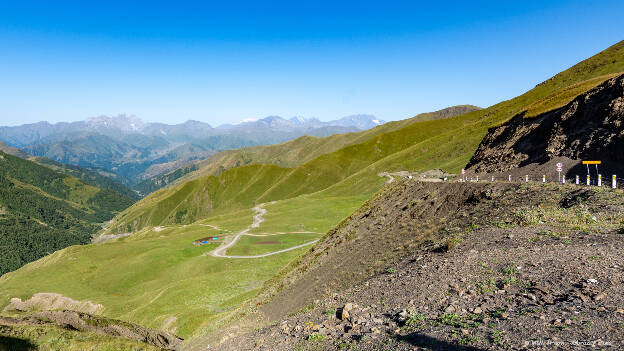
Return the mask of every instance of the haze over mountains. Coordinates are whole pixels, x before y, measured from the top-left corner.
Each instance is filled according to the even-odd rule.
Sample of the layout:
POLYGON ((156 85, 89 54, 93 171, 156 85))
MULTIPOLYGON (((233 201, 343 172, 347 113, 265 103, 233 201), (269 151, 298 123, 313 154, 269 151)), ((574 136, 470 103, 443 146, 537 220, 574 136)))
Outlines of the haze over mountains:
MULTIPOLYGON (((134 203, 131 199, 3 153, 5 175, 0 174, 0 220, 7 238, 16 237, 26 259, 19 259, 5 249, 7 272, 0 277, 0 335, 41 345, 59 339, 67 345, 106 346, 129 339, 172 350, 261 350, 413 350, 415 346, 454 350, 526 350, 526 341, 537 335, 544 340, 610 340, 622 346, 624 275, 618 265, 624 230, 624 196, 622 189, 558 183, 554 165, 563 158, 569 173, 586 157, 599 157, 621 173, 624 108, 624 40, 563 71, 521 95, 483 109, 469 105, 455 106, 357 132, 319 138, 306 135, 284 143, 223 151, 196 163, 184 174, 168 174, 167 186, 134 203), (99 226, 92 244, 71 246, 11 270, 48 252, 46 247, 33 253, 27 243, 39 243, 38 237, 25 235, 32 229, 58 232, 73 225, 76 235, 63 243, 49 242, 53 250, 72 243, 84 243, 99 226), (165 338, 127 337, 116 332, 130 322, 161 331, 165 338), (461 182, 456 175, 464 168, 483 181, 461 182), (100 339, 107 329, 113 341, 100 339), (540 175, 548 175, 549 182, 543 185, 540 175), (531 175, 528 184, 519 175, 531 175), (59 327, 68 332, 58 337, 59 327)), ((108 138, 121 150, 132 143, 150 152, 149 142, 175 143, 163 137, 138 131, 146 127, 132 121, 113 135, 85 131, 87 139, 108 138)), ((282 130, 306 121, 269 118, 237 126, 255 125, 254 130, 282 130)), ((129 153, 128 160, 142 155, 129 153)))
POLYGON ((217 151, 257 145, 265 145, 283 142, 304 135, 323 137, 335 134, 365 130, 386 123, 372 115, 354 115, 327 122, 314 118, 295 117, 288 119, 277 116, 271 116, 257 120, 248 120, 238 124, 228 124, 214 127, 207 123, 190 120, 181 124, 147 123, 134 116, 120 115, 115 117, 100 116, 77 122, 61 122, 53 124, 46 122, 7 127, 0 127, 0 139, 10 145, 36 156, 44 156, 56 161, 100 170, 106 175, 126 185, 133 185, 145 179, 176 168, 191 161, 208 157, 217 151))

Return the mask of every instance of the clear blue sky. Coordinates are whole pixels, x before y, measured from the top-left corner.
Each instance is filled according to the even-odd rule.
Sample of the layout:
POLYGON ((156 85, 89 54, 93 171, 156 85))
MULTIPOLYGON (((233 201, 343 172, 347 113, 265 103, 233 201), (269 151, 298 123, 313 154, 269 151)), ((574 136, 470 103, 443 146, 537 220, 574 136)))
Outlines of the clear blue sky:
POLYGON ((457 104, 489 105, 518 95, 560 71, 624 38, 624 1, 447 1, 438 5, 431 1, 272 1, 260 2, 220 1, 216 2, 152 1, 21 1, 0 0, 0 125, 12 125, 41 121, 71 121, 99 115, 133 114, 147 121, 174 123, 192 119, 218 124, 271 115, 315 117, 326 120, 358 113, 370 113, 389 121, 457 104))

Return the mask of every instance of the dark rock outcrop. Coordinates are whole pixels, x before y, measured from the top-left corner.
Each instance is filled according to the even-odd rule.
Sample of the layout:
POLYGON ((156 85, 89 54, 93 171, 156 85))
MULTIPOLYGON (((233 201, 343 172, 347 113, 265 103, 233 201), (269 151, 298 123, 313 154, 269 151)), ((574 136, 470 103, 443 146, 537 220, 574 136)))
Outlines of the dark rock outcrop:
POLYGON ((491 128, 467 166, 468 170, 477 173, 487 173, 502 172, 534 164, 542 164, 559 157, 565 157, 577 161, 590 159, 602 160, 605 172, 624 172, 624 74, 609 80, 585 93, 578 96, 564 107, 542 114, 534 118, 525 118, 524 113, 517 115, 503 125, 491 128))

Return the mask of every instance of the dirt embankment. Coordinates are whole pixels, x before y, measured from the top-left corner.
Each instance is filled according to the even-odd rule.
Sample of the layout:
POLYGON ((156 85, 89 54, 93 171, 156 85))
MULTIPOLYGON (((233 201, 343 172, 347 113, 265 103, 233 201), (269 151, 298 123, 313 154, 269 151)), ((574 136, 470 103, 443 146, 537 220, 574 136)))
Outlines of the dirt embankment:
POLYGON ((64 311, 42 311, 23 316, 15 317, 0 317, 0 326, 10 327, 22 325, 36 325, 41 326, 50 325, 61 327, 70 330, 74 330, 101 334, 143 342, 165 350, 175 350, 183 340, 172 334, 144 327, 131 323, 100 317, 93 316, 88 314, 74 311, 62 310, 64 311))
POLYGON ((624 267, 620 260, 624 230, 624 196, 621 191, 558 185, 490 184, 425 184, 403 180, 393 183, 325 237, 278 282, 260 309, 270 322, 265 328, 240 335, 232 335, 215 348, 221 350, 331 350, 349 348, 361 350, 412 350, 421 347, 444 350, 584 350, 590 345, 604 349, 618 349, 624 345, 621 330, 624 326, 624 267))
POLYGON ((48 310, 56 310, 63 309, 77 311, 92 314, 97 314, 104 307, 100 304, 96 304, 89 301, 78 301, 56 293, 37 293, 30 298, 22 301, 20 298, 12 298, 7 306, 4 307, 3 311, 8 312, 14 311, 25 312, 48 310))
POLYGON ((500 126, 492 128, 483 140, 467 166, 468 172, 481 174, 492 173, 513 174, 520 177, 526 174, 542 177, 540 175, 556 176, 555 167, 556 159, 561 158, 566 161, 564 171, 568 178, 588 173, 583 165, 579 165, 580 160, 603 160, 600 170, 603 175, 624 174, 624 75, 620 75, 577 97, 564 107, 540 115, 534 118, 525 118, 523 113, 514 117, 509 121, 500 126), (545 169, 538 167, 547 163, 550 165, 545 169))

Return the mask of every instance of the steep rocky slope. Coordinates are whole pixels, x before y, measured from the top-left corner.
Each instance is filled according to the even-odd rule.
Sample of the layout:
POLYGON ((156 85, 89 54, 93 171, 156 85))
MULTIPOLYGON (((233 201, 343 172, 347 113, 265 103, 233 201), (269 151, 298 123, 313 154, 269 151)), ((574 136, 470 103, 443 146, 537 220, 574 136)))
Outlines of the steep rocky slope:
MULTIPOLYGON (((607 174, 622 174, 624 170, 624 74, 611 79, 580 95, 563 107, 529 118, 525 118, 525 113, 520 113, 504 124, 490 129, 467 166, 468 170, 478 173, 502 172, 534 164, 544 164, 558 157, 565 157, 569 159, 568 164, 577 164, 582 160, 602 160, 601 169, 607 174)), ((580 170, 569 166, 567 170, 569 175, 578 174, 580 170)))
POLYGON ((618 257, 623 247, 621 237, 624 232, 624 196, 621 191, 572 186, 500 184, 425 184, 404 180, 388 187, 329 234, 271 285, 258 307, 251 307, 243 313, 252 315, 251 319, 269 321, 264 328, 244 334, 226 332, 214 348, 221 350, 323 350, 346 349, 369 350, 410 350, 422 348, 441 350, 553 350, 585 349, 587 344, 616 349, 624 343, 620 330, 624 322, 623 297, 624 270, 618 257))

